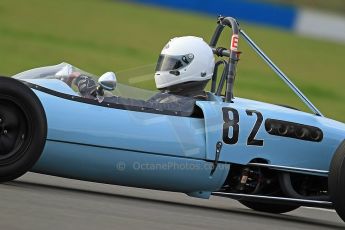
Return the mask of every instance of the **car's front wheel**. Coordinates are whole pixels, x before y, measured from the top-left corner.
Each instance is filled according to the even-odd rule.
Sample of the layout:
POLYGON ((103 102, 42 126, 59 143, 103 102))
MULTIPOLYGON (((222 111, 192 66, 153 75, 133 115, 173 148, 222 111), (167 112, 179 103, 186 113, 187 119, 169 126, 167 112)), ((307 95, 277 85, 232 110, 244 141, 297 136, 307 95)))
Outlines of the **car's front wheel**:
POLYGON ((40 157, 46 141, 47 129, 47 123, 44 109, 40 101, 36 95, 31 89, 21 82, 17 80, 5 77, 0 77, 0 182, 4 182, 14 180, 30 170, 40 157))
POLYGON ((333 157, 331 162, 329 175, 328 182, 330 197, 336 211, 341 218, 345 221, 345 165, 345 139, 338 148, 335 153, 333 157))

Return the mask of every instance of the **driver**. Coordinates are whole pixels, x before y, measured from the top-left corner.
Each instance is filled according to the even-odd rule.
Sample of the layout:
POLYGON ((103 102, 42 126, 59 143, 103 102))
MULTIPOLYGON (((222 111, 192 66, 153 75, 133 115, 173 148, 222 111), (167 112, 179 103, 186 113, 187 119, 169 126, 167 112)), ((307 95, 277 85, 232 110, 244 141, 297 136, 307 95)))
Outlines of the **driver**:
MULTIPOLYGON (((193 107, 195 100, 207 100, 208 98, 207 94, 204 90, 205 86, 212 77, 215 63, 214 56, 211 48, 202 38, 191 36, 172 38, 164 47, 159 57, 156 68, 155 77, 156 88, 161 91, 147 101, 150 104, 170 103, 170 105, 174 105, 181 108, 190 105, 193 107)), ((84 76, 77 72, 70 72, 68 79, 73 79, 74 84, 76 84, 81 95, 88 98, 97 98, 97 83, 91 78, 84 76)), ((118 97, 114 96, 105 99, 109 102, 117 101, 118 97)), ((67 81, 71 84, 72 80, 67 81)))
POLYGON ((197 100, 208 100, 207 94, 204 90, 205 86, 212 77, 215 63, 214 56, 211 48, 202 38, 191 36, 184 36, 171 39, 162 50, 157 63, 155 75, 155 80, 156 86, 161 92, 149 99, 150 102, 166 103, 173 102, 181 102, 182 98, 188 97, 197 100))

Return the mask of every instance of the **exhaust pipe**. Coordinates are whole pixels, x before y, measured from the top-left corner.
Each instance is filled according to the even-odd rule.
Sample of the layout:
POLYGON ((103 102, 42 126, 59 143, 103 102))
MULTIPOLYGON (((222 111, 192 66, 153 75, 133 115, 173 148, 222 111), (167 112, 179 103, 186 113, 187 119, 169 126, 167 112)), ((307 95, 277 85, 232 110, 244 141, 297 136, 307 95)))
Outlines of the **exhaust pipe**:
POLYGON ((285 136, 288 132, 288 126, 283 124, 278 128, 278 133, 283 136, 284 134, 285 136))
POLYGON ((320 131, 316 130, 315 130, 311 132, 310 136, 312 140, 317 141, 321 139, 321 135, 322 135, 320 131))
POLYGON ((297 138, 302 139, 308 136, 309 132, 306 128, 297 128, 296 130, 295 128, 295 133, 296 137, 299 137, 297 138))

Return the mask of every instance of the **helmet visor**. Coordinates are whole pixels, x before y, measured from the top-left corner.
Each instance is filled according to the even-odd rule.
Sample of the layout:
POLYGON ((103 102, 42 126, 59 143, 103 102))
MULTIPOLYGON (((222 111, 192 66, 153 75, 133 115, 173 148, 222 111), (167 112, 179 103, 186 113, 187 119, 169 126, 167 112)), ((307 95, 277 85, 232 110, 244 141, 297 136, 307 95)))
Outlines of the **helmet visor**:
POLYGON ((171 56, 173 55, 167 55, 161 54, 159 57, 156 68, 156 71, 167 71, 176 70, 185 67, 190 64, 193 60, 194 59, 194 55, 193 54, 189 54, 176 56, 177 55, 171 56))

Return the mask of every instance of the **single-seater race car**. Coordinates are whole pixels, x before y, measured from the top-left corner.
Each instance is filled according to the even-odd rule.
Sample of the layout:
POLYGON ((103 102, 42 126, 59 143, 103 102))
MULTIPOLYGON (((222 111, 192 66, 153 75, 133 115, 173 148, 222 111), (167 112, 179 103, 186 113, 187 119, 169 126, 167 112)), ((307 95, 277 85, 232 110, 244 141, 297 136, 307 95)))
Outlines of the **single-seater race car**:
POLYGON ((326 118, 268 57, 239 26, 236 20, 230 17, 219 17, 216 30, 209 44, 215 55, 224 58, 216 63, 208 100, 185 99, 185 103, 157 103, 147 100, 155 93, 117 83, 114 73, 107 73, 100 77, 94 96, 84 92, 87 83, 81 88, 71 84, 75 76, 97 77, 66 63, 26 71, 9 78, 0 76, 0 182, 12 181, 28 171, 74 179, 119 185, 186 193, 192 197, 207 198, 213 195, 235 199, 253 210, 274 213, 284 213, 305 206, 335 209, 341 218, 345 221, 345 124, 326 118), (239 59, 239 37, 243 38, 253 49, 299 97, 311 110, 311 114, 290 108, 236 97, 233 93, 237 63, 239 59), (217 42, 225 27, 231 28, 230 49, 217 47, 217 42), (223 64, 225 69, 217 81, 217 70, 223 64), (224 87, 226 94, 221 95, 224 87))

